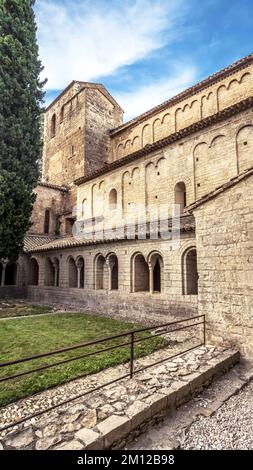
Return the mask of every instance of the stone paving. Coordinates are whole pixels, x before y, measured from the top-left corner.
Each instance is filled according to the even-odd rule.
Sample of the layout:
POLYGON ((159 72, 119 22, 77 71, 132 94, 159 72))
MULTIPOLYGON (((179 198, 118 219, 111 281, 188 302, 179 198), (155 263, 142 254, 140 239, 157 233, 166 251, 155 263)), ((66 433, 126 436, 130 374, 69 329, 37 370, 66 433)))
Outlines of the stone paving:
MULTIPOLYGON (((183 384, 187 382, 190 377, 197 378, 198 374, 219 357, 226 350, 212 346, 202 346, 189 352, 150 368, 135 375, 131 381, 127 378, 92 393, 93 388, 128 373, 129 369, 129 364, 114 367, 82 379, 75 380, 64 385, 45 391, 34 396, 9 405, 0 410, 0 416, 1 428, 33 413, 43 410, 64 400, 69 399, 87 391, 91 392, 86 396, 75 400, 67 405, 63 405, 50 412, 45 413, 39 417, 33 418, 0 433, 0 445, 6 449, 35 449, 39 450, 48 449, 67 448, 78 449, 84 448, 84 442, 88 442, 95 430, 102 432, 103 423, 110 418, 114 417, 118 425, 123 424, 139 409, 140 413, 146 407, 151 405, 154 396, 160 396, 165 394, 178 383, 183 384)), ((158 360, 166 359, 170 353, 166 350, 154 352, 151 356, 134 361, 136 370, 158 360)))

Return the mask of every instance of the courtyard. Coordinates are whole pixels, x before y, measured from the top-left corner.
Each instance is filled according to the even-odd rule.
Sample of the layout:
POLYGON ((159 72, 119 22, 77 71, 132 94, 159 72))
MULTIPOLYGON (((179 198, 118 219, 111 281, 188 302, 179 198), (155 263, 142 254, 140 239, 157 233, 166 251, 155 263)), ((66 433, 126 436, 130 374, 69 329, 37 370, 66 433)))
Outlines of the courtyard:
MULTIPOLYGON (((115 320, 92 314, 69 312, 52 312, 50 307, 29 305, 21 302, 4 303, 5 309, 2 301, 0 313, 0 324, 1 346, 0 363, 7 362, 52 351, 101 339, 110 336, 114 336, 135 329, 142 328, 139 324, 115 320)), ((0 383, 0 406, 66 382, 84 375, 91 374, 115 365, 127 362, 130 357, 130 349, 128 345, 88 357, 68 362, 64 364, 0 383)), ((66 351, 50 356, 34 359, 26 363, 20 363, 0 368, 0 378, 18 374, 30 370, 74 358, 89 353, 94 353, 101 349, 112 347, 128 342, 129 338, 119 337, 106 342, 92 345, 75 350, 66 351)), ((152 337, 149 332, 143 332, 136 334, 136 340, 149 336, 148 340, 138 342, 135 347, 136 357, 146 356, 166 344, 161 338, 152 337)))

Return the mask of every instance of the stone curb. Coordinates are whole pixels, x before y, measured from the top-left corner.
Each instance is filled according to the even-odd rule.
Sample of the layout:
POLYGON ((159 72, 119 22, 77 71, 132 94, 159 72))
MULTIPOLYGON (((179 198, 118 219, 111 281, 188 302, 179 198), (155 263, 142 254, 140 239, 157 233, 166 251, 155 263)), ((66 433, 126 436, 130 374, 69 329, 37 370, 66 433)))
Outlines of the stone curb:
POLYGON ((193 395, 200 392, 205 387, 209 385, 214 378, 224 373, 240 361, 240 352, 235 352, 227 351, 210 360, 210 365, 206 366, 202 366, 199 372, 188 375, 186 380, 178 380, 173 383, 172 387, 159 390, 159 393, 150 396, 148 400, 148 404, 138 400, 127 409, 124 416, 112 415, 91 429, 83 428, 76 432, 72 441, 64 442, 59 446, 54 447, 55 450, 71 449, 72 443, 75 449, 80 446, 83 450, 91 450, 115 449, 124 447, 126 443, 146 430, 149 425, 155 424, 170 412, 191 399, 193 395))

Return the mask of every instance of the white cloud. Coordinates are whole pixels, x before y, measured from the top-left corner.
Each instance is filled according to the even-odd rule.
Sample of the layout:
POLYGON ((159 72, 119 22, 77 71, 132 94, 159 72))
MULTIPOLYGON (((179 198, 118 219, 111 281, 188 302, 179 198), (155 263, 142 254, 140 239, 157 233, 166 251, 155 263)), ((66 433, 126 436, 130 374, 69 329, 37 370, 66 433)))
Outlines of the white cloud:
POLYGON ((168 71, 168 76, 159 80, 154 81, 138 88, 133 92, 121 92, 114 96, 121 106, 125 111, 125 121, 130 119, 158 105, 179 93, 191 85, 196 80, 197 72, 193 66, 187 65, 183 65, 180 67, 176 67, 173 77, 168 71))
POLYGON ((182 14, 185 0, 105 0, 79 0, 63 1, 59 3, 55 0, 38 0, 36 8, 40 53, 45 70, 45 75, 48 79, 47 89, 62 89, 72 80, 94 81, 97 77, 109 75, 116 71, 119 67, 132 64, 145 57, 152 52, 171 42, 180 32, 176 21, 182 14))

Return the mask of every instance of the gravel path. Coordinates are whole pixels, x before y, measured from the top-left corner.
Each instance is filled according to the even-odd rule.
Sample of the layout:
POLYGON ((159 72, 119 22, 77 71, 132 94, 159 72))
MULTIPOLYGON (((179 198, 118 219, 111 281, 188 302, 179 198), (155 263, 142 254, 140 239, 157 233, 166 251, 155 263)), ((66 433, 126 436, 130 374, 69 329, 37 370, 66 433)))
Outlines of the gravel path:
POLYGON ((252 381, 236 395, 230 398, 214 415, 207 418, 201 416, 196 422, 192 424, 181 447, 185 449, 205 449, 209 450, 214 449, 237 449, 248 450, 253 449, 253 381, 252 381))
POLYGON ((215 381, 200 394, 171 414, 161 423, 151 428, 144 434, 136 439, 128 448, 135 450, 168 450, 179 449, 210 450, 231 449, 253 450, 253 362, 239 364, 215 381))

